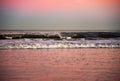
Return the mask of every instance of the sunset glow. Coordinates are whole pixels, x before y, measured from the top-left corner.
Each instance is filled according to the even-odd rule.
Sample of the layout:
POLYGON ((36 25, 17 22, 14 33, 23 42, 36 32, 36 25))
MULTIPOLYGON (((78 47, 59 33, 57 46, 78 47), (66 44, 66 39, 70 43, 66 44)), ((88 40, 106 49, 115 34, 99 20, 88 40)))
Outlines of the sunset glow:
MULTIPOLYGON (((117 26, 119 25, 118 20, 120 19, 119 12, 120 14, 119 8, 120 4, 120 0, 2 0, 1 4, 0 2, 0 7, 4 15, 5 16, 1 15, 4 19, 7 26, 5 27, 7 28, 11 26, 11 29, 22 29, 17 27, 21 26, 24 30, 24 27, 26 27, 26 29, 44 29, 54 29, 58 30, 71 29, 71 30, 84 29, 114 29, 116 25, 117 26), (102 27, 99 27, 100 26, 102 27)), ((118 27, 115 28, 118 29, 118 27)))
POLYGON ((120 0, 3 0, 2 4, 4 7, 4 8, 19 9, 30 11, 66 11, 79 10, 81 9, 92 8, 93 5, 93 7, 100 6, 113 6, 117 4, 120 4, 120 0))

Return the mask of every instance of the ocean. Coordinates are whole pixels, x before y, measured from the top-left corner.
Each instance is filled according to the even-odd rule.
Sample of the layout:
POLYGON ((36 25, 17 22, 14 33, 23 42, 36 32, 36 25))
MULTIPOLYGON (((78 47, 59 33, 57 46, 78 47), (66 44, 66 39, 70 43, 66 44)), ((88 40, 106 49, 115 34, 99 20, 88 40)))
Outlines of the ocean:
POLYGON ((118 31, 0 31, 0 81, 120 81, 120 32, 118 31))

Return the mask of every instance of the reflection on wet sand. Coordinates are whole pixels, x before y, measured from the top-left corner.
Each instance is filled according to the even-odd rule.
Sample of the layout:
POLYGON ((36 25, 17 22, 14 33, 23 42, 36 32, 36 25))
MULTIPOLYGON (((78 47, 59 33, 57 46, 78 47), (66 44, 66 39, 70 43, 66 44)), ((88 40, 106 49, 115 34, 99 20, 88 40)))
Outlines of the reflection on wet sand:
POLYGON ((8 50, 0 50, 0 81, 120 81, 120 52, 119 48, 114 49, 114 48, 90 48, 81 48, 79 49, 34 49, 28 50, 30 49, 8 50))

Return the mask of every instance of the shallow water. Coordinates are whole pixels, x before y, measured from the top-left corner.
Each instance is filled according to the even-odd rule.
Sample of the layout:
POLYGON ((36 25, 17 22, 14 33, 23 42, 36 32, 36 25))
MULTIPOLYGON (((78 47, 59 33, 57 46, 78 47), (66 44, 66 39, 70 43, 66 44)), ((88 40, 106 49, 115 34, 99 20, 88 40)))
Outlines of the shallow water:
POLYGON ((114 49, 114 48, 90 48, 81 48, 79 49, 26 49, 6 50, 0 50, 0 81, 120 81, 120 49, 118 48, 114 49))

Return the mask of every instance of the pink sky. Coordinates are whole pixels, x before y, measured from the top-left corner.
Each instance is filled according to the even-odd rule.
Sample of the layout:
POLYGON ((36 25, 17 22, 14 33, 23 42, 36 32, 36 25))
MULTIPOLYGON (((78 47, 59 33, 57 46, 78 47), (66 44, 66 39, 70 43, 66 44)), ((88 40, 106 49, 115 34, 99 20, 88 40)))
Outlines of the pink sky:
POLYGON ((116 4, 120 4, 120 0, 3 0, 2 4, 4 7, 4 8, 19 9, 30 11, 71 11, 81 9, 81 10, 84 9, 88 9, 99 6, 104 7, 111 6, 115 6, 116 4))
MULTIPOLYGON (((37 25, 33 23, 37 21, 40 26, 37 28, 35 29, 45 29, 41 27, 41 23, 45 23, 45 27, 46 26, 49 24, 49 27, 52 29, 54 29, 54 27, 50 26, 50 24, 57 24, 57 23, 61 25, 62 27, 61 21, 63 24, 65 23, 68 25, 70 25, 72 21, 72 24, 75 25, 77 21, 78 25, 76 26, 76 29, 81 29, 85 29, 85 28, 80 28, 79 27, 82 24, 79 24, 80 23, 84 22, 83 23, 87 24, 87 22, 92 21, 103 23, 103 25, 106 24, 116 21, 120 18, 119 13, 120 0, 2 0, 2 2, 0 2, 0 6, 2 6, 2 8, 8 16, 6 17, 5 17, 7 21, 12 22, 13 25, 17 23, 16 22, 21 25, 26 24, 27 18, 28 17, 29 21, 31 18, 31 20, 28 24, 28 29, 30 24, 33 24, 34 27, 37 25), (43 18, 36 18, 38 16, 39 17, 43 16, 41 17, 43 18), (36 17, 34 18, 32 17, 36 17), (46 24, 47 22, 48 24, 46 24), (24 23, 21 23, 22 22, 24 23)), ((11 29, 14 29, 13 26, 11 26, 11 29)), ((64 26, 63 27, 63 28, 57 28, 60 29, 64 29, 64 26)), ((101 29, 105 29, 104 26, 101 29)), ((92 28, 91 26, 90 28, 86 28, 86 29, 88 29, 92 28)), ((100 29, 101 28, 97 28, 96 26, 96 29, 100 29)), ((68 29, 70 28, 65 28, 68 29)), ((71 28, 72 29, 72 25, 71 28)), ((75 26, 73 28, 74 29, 75 26)), ((47 29, 49 28, 45 28, 47 29)))

